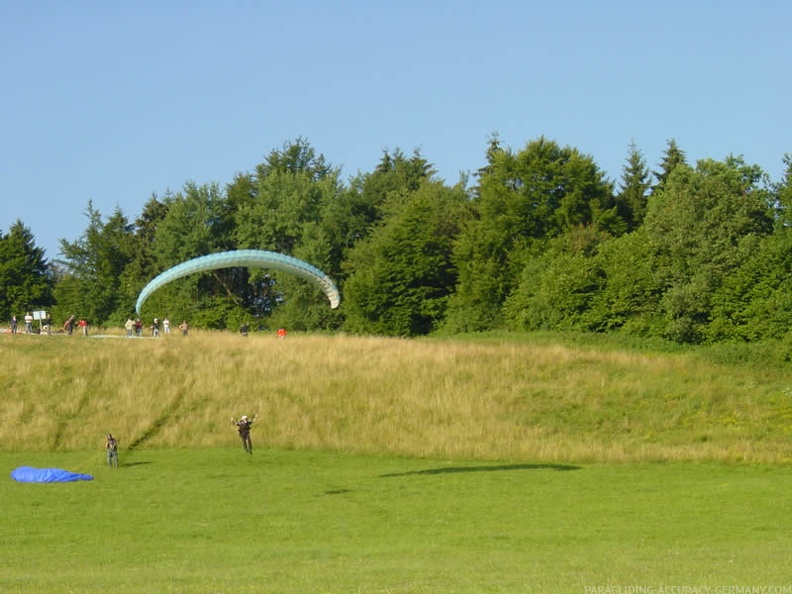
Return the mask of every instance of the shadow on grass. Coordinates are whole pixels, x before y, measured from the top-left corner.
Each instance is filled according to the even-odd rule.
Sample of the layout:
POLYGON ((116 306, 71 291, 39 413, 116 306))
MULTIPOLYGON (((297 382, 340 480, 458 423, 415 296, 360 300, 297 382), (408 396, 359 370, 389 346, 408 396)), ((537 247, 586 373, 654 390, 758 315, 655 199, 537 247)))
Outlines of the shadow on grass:
POLYGON ((460 473, 473 472, 492 472, 507 471, 530 470, 545 470, 566 471, 577 470, 581 468, 580 466, 557 464, 507 464, 505 465, 471 466, 457 467, 446 467, 386 474, 380 475, 380 478, 384 478, 419 475, 430 475, 460 473))
POLYGON ((340 495, 352 492, 350 489, 336 489, 334 490, 329 490, 324 492, 323 495, 327 496, 330 495, 340 495))
POLYGON ((119 464, 119 467, 125 468, 151 464, 153 463, 149 461, 138 461, 136 462, 131 462, 123 463, 119 464))

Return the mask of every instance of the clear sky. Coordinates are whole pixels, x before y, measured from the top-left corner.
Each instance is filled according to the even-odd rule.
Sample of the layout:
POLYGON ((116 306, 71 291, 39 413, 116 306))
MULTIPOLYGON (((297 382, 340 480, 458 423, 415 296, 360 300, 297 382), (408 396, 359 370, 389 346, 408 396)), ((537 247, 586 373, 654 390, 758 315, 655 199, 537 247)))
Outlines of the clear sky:
POLYGON ((541 135, 591 155, 612 180, 619 179, 630 142, 635 142, 651 168, 656 169, 668 139, 674 138, 690 160, 741 155, 780 181, 785 153, 792 153, 792 4, 786 0, 668 0, 661 2, 598 0, 547 2, 524 0, 344 0, 292 2, 259 0, 0 0, 0 231, 21 219, 51 260, 59 256, 59 239, 76 240, 85 228, 88 200, 106 217, 118 206, 133 221, 152 194, 179 190, 186 181, 228 183, 236 173, 252 171, 271 150, 302 136, 347 178, 373 169, 386 149, 419 150, 449 184, 483 165, 488 138, 497 132, 504 144, 517 151, 541 135))

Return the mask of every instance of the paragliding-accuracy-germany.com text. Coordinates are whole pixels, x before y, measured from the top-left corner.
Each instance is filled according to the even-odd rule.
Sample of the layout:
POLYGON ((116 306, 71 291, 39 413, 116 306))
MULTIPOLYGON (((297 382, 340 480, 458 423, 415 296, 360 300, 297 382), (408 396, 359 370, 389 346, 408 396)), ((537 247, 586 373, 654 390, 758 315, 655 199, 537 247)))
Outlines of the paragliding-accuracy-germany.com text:
POLYGON ((751 586, 745 585, 720 585, 708 586, 700 585, 696 586, 668 585, 645 586, 637 585, 584 586, 583 590, 584 594, 792 594, 792 584, 784 585, 751 586))

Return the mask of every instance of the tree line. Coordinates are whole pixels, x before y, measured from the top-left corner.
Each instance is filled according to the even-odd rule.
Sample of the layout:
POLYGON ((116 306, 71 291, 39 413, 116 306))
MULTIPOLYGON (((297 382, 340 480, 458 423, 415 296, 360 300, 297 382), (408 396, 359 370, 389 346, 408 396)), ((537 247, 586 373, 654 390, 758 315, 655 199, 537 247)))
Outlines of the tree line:
POLYGON ((298 331, 333 331, 406 337, 499 329, 616 332, 693 344, 784 339, 792 322, 792 155, 784 155, 784 179, 775 182, 759 167, 734 156, 690 164, 675 140, 668 141, 657 170, 651 170, 638 147, 630 144, 619 181, 609 180, 591 156, 540 136, 517 151, 502 145, 496 134, 489 141, 481 169, 451 185, 440 179, 420 152, 385 151, 373 171, 359 172, 348 180, 302 137, 273 149, 253 171, 238 174, 225 185, 186 182, 180 191, 151 196, 134 220, 118 206, 111 214, 100 213, 89 201, 85 212, 86 227, 75 241, 60 240, 61 259, 47 261, 29 229, 19 220, 0 236, 0 314, 7 318, 41 307, 51 311, 56 322, 75 314, 101 326, 122 324, 133 312, 138 293, 157 274, 188 259, 225 250, 264 249, 291 255, 322 269, 336 281, 342 293, 342 307, 332 311, 319 291, 304 281, 272 271, 234 268, 186 277, 159 290, 146 302, 142 316, 190 320, 192 326, 208 328, 288 328, 298 331))

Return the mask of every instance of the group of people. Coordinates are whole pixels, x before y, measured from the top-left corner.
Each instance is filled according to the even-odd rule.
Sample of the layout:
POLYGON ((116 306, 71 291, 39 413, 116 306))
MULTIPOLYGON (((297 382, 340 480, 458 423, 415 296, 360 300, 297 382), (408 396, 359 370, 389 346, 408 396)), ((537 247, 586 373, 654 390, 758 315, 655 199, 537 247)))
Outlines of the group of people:
MULTIPOLYGON (((157 339, 160 335, 160 328, 164 334, 171 334, 171 324, 169 319, 165 318, 160 321, 159 318, 154 318, 150 327, 151 336, 157 339)), ((137 317, 134 321, 130 316, 125 323, 126 336, 130 338, 134 336, 141 337, 143 334, 143 322, 137 317)), ((178 327, 184 337, 188 336, 189 326, 185 319, 178 327)))
MULTIPOLYGON (((80 333, 86 337, 89 333, 89 325, 86 319, 82 318, 78 320, 72 315, 65 320, 61 330, 68 335, 73 335, 75 328, 78 328, 80 333)), ((48 315, 45 317, 39 318, 41 323, 40 333, 48 335, 52 333, 52 318, 48 315)), ((30 334, 36 332, 33 327, 34 317, 29 311, 24 317, 25 333, 30 334)), ((18 321, 17 316, 12 316, 10 325, 12 334, 18 334, 18 321)))
POLYGON ((75 316, 71 315, 65 322, 63 326, 63 330, 69 335, 73 334, 75 326, 77 327, 80 334, 84 336, 88 336, 89 332, 89 326, 88 321, 84 318, 80 318, 79 320, 75 320, 75 316))
POLYGON ((77 320, 74 315, 70 315, 64 323, 62 328, 65 333, 69 335, 72 335, 76 326, 81 335, 88 336, 89 332, 89 325, 87 319, 83 318, 77 320))
MULTIPOLYGON (((73 314, 65 320, 62 326, 62 331, 68 335, 72 335, 76 329, 83 336, 89 336, 89 322, 84 318, 77 319, 73 314)), ((124 325, 127 338, 143 337, 144 325, 140 318, 128 317, 124 325)), ((151 337, 158 338, 161 332, 165 334, 171 334, 171 323, 168 318, 160 319, 155 317, 149 327, 151 337)), ((34 318, 29 311, 24 317, 24 323, 25 333, 37 333, 33 326, 34 318)), ((49 315, 41 319, 41 333, 52 334, 52 320, 49 315)), ((19 330, 19 320, 14 314, 10 321, 10 329, 12 334, 17 334, 19 330)), ((185 319, 179 324, 178 329, 184 337, 188 336, 190 327, 185 319)), ((241 325, 239 331, 244 336, 248 336, 250 326, 246 323, 241 325)), ((281 339, 285 338, 287 333, 284 328, 279 328, 276 333, 277 338, 281 339)))
MULTIPOLYGON (((24 317, 24 332, 28 334, 38 333, 51 335, 53 323, 51 316, 42 311, 36 318, 28 311, 24 317), (38 330, 34 329, 34 319, 38 319, 40 323, 40 327, 38 330)), ((70 315, 64 322, 61 329, 66 335, 72 335, 76 328, 81 335, 85 336, 89 336, 89 324, 86 318, 77 319, 75 315, 70 315)), ((17 316, 13 315, 10 321, 11 334, 17 334, 19 331, 19 322, 17 316)))
MULTIPOLYGON (((231 421, 237 428, 238 433, 242 441, 245 452, 252 455, 253 451, 251 436, 251 429, 253 424, 257 418, 257 414, 250 418, 246 415, 242 415, 240 419, 232 418, 231 421)), ((118 441, 111 433, 107 433, 104 444, 107 458, 107 463, 109 467, 118 467, 118 441)))
MULTIPOLYGON (((45 334, 50 335, 52 332, 52 319, 50 315, 45 312, 37 312, 36 318, 31 312, 27 312, 22 319, 24 326, 24 333, 29 334, 45 334), (39 320, 40 325, 39 329, 34 329, 34 320, 39 320)), ((20 323, 17 315, 12 315, 10 322, 10 328, 11 334, 18 334, 20 331, 20 323)), ((74 327, 77 323, 73 315, 64 322, 63 331, 72 334, 74 327)), ((80 320, 80 325, 84 325, 85 330, 84 332, 87 336, 87 322, 84 320, 80 320)))
MULTIPOLYGON (((34 318, 31 312, 27 312, 23 318, 25 326, 25 333, 33 333, 33 324, 34 318)), ((13 315, 10 321, 11 333, 16 335, 18 332, 19 323, 16 315, 13 315)))

